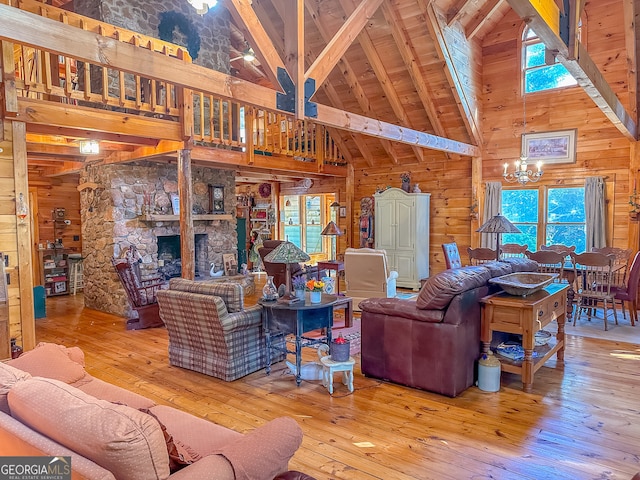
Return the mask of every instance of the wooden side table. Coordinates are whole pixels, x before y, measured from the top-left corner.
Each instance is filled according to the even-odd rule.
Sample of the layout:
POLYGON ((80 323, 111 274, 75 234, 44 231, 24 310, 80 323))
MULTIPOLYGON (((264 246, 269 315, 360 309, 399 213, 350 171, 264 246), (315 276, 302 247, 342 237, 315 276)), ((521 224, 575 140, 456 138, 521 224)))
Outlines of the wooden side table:
POLYGON ((488 352, 492 338, 493 331, 497 331, 522 335, 522 345, 524 349, 524 360, 516 361, 500 356, 502 370, 508 372, 521 375, 524 391, 531 392, 534 374, 552 355, 557 354, 558 365, 564 364, 566 307, 568 284, 554 283, 545 288, 526 297, 515 296, 502 292, 482 298, 482 316, 481 337, 484 353, 488 352), (535 333, 543 328, 553 320, 557 320, 558 328, 556 339, 543 346, 535 347, 535 333), (534 350, 538 355, 533 358, 534 350))

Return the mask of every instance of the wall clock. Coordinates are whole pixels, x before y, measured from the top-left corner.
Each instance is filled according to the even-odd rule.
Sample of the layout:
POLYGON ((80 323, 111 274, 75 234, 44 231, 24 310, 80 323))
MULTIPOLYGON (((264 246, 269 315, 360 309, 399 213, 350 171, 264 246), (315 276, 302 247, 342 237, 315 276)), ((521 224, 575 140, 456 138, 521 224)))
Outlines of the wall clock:
POLYGON ((224 186, 215 186, 215 184, 212 188, 212 196, 213 198, 212 203, 213 209, 212 207, 213 213, 224 213, 224 186))

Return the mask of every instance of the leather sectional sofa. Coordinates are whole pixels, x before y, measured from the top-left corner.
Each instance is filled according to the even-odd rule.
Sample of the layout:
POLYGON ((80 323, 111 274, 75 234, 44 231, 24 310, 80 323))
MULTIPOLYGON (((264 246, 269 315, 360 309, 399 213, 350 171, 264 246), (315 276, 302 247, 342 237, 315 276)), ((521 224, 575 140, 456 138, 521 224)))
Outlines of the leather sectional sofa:
POLYGON ((500 289, 487 281, 491 278, 521 271, 536 271, 537 263, 527 259, 509 258, 499 262, 490 262, 481 266, 471 266, 446 270, 429 278, 425 283, 416 299, 380 298, 370 298, 360 302, 362 339, 361 356, 361 368, 364 375, 453 397, 458 395, 474 383, 476 376, 475 364, 481 353, 480 331, 481 327, 481 298, 500 289))

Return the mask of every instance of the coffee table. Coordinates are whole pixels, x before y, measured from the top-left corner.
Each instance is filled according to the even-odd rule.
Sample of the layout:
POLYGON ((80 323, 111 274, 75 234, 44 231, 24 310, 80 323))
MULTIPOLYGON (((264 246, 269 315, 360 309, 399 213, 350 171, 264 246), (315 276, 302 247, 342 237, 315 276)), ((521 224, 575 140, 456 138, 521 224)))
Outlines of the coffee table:
POLYGON ((335 304, 339 301, 340 297, 322 294, 321 303, 311 303, 308 291, 305 295, 305 301, 289 304, 282 302, 274 301, 258 300, 259 304, 263 306, 263 323, 266 337, 267 357, 266 374, 270 375, 272 350, 295 354, 296 358, 296 385, 301 385, 301 370, 302 362, 301 351, 302 347, 324 343, 330 344, 332 335, 331 328, 333 324, 333 312, 335 304), (285 341, 283 349, 272 344, 272 336, 285 336, 289 334, 295 334, 295 350, 288 350, 285 341), (325 336, 318 339, 303 337, 303 333, 324 328, 325 336))

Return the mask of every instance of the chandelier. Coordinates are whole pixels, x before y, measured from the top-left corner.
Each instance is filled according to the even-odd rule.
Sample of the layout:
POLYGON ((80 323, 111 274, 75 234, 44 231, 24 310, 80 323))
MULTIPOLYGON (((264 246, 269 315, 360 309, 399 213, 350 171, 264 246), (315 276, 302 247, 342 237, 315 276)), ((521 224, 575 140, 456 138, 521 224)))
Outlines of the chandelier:
POLYGON ((522 149, 520 158, 515 163, 515 170, 512 172, 508 172, 508 163, 504 164, 503 178, 506 182, 511 183, 517 182, 523 185, 525 185, 530 182, 538 182, 543 174, 541 161, 536 162, 537 171, 535 172, 529 168, 527 160, 525 136, 526 132, 526 92, 523 92, 523 131, 521 143, 522 143, 522 149))
POLYGON ((217 4, 217 0, 211 0, 207 1, 203 0, 187 0, 196 10, 198 14, 203 15, 208 12, 209 9, 213 7, 217 4))

